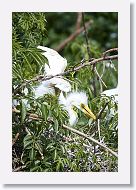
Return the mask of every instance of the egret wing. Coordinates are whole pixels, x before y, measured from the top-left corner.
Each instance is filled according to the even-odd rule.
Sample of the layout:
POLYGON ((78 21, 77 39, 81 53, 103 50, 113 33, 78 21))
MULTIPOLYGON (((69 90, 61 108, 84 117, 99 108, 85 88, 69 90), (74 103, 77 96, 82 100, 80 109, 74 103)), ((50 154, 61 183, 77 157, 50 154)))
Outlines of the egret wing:
POLYGON ((55 92, 54 88, 49 85, 50 84, 45 84, 46 80, 45 82, 43 81, 35 90, 35 96, 36 98, 41 97, 46 94, 50 94, 54 95, 55 93, 55 92))
POLYGON ((42 53, 48 60, 49 65, 45 64, 45 74, 48 75, 54 75, 64 72, 65 69, 67 65, 67 60, 61 56, 58 52, 50 48, 41 46, 39 46, 36 48, 43 50, 44 52, 42 53))
POLYGON ((58 77, 53 77, 55 78, 50 79, 50 81, 53 85, 54 83, 54 86, 64 92, 68 92, 71 91, 71 84, 66 80, 62 78, 58 77))

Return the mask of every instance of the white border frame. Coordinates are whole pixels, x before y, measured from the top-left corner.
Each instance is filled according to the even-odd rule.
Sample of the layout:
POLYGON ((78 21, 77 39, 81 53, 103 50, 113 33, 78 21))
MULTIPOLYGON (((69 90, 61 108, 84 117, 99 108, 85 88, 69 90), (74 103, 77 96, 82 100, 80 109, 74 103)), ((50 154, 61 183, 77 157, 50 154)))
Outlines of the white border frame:
POLYGON ((107 0, 85 0, 69 0, 65 1, 61 0, 35 0, 31 1, 25 0, 14 0, 10 1, 4 0, 0 6, 1 10, 0 12, 2 20, 0 34, 0 40, 1 66, 0 73, 1 83, 2 89, 0 95, 0 103, 1 107, 0 112, 1 121, 0 132, 0 160, 0 179, 2 183, 7 184, 130 184, 130 25, 130 6, 129 1, 125 0, 115 0, 111 1, 107 0), (22 12, 79 12, 118 12, 118 33, 119 63, 119 75, 118 79, 119 91, 119 126, 118 124, 119 132, 119 151, 118 168, 118 172, 69 172, 71 173, 63 172, 46 172, 48 173, 40 172, 12 172, 12 149, 11 145, 12 139, 12 114, 11 110, 12 90, 11 88, 12 84, 12 12, 22 12))

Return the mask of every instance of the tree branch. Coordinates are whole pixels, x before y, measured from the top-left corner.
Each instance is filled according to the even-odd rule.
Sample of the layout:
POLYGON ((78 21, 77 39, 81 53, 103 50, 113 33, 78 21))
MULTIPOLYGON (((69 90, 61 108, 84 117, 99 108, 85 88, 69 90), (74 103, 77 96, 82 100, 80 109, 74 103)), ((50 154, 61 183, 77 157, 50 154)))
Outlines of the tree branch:
POLYGON ((18 132, 12 142, 12 146, 15 144, 18 139, 18 138, 20 134, 18 132))
POLYGON ((100 125, 100 121, 101 120, 97 119, 97 126, 98 130, 99 140, 101 143, 101 132, 100 125))
POLYGON ((41 81, 45 81, 50 79, 54 77, 57 77, 66 75, 72 72, 74 72, 78 71, 83 68, 88 66, 96 64, 105 60, 113 60, 118 59, 118 55, 114 55, 112 56, 108 56, 95 59, 91 60, 91 61, 86 63, 86 62, 85 60, 81 66, 81 64, 78 66, 72 69, 70 69, 62 73, 56 74, 58 75, 50 76, 45 76, 41 75, 34 78, 30 80, 24 80, 26 81, 14 89, 13 95, 17 94, 19 90, 28 84, 33 83, 31 82, 41 81))
POLYGON ((99 82, 100 80, 104 87, 105 85, 106 89, 107 87, 105 83, 102 79, 97 70, 95 66, 94 70, 99 80, 99 82))
MULTIPOLYGON (((37 115, 38 114, 29 113, 29 111, 26 115, 30 118, 29 119, 40 121, 42 121, 43 118, 37 115)), ((19 109, 18 111, 15 107, 13 110, 12 108, 12 112, 15 113, 20 114, 21 113, 19 109)), ((15 138, 16 140, 16 137, 15 138)), ((18 137, 17 136, 17 138, 18 138, 18 137)), ((12 143, 12 145, 13 145, 13 144, 12 143)))
POLYGON ((85 34, 85 38, 87 47, 88 57, 89 55, 89 61, 91 58, 91 53, 90 49, 89 44, 88 36, 85 23, 84 14, 83 12, 82 14, 82 18, 84 30, 85 34))
POLYGON ((14 171, 12 172, 17 172, 22 170, 27 167, 25 166, 21 166, 12 170, 14 171))
POLYGON ((80 27, 82 19, 82 13, 80 12, 78 12, 77 15, 76 28, 77 31, 80 27))
POLYGON ((71 131, 89 140, 100 146, 104 149, 108 151, 113 155, 118 158, 118 154, 110 149, 110 148, 107 147, 103 144, 99 142, 93 138, 75 129, 67 126, 65 125, 62 126, 62 127, 71 131))
POLYGON ((109 103, 110 102, 107 102, 100 111, 97 117, 97 119, 100 119, 102 114, 109 103))
MULTIPOLYGON (((78 29, 66 39, 57 47, 54 49, 58 52, 64 48, 67 44, 75 39, 80 33, 84 31, 84 27, 82 27, 78 29)), ((91 20, 87 22, 86 21, 85 25, 88 29, 89 26, 92 22, 92 20, 91 20)))
POLYGON ((109 53, 113 52, 118 51, 118 48, 114 48, 110 49, 106 51, 103 53, 103 57, 104 57, 109 53))

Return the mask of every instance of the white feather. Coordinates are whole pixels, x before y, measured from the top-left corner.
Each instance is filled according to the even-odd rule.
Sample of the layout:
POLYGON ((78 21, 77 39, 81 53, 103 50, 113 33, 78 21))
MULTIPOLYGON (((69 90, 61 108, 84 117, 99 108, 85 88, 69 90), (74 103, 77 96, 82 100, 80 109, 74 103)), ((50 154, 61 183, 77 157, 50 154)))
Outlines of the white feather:
POLYGON ((76 112, 73 110, 73 106, 78 107, 76 108, 81 109, 80 105, 82 104, 87 105, 88 99, 86 93, 82 92, 71 92, 67 95, 66 99, 64 96, 62 92, 61 91, 59 98, 59 105, 60 103, 63 107, 62 108, 68 112, 69 120, 69 124, 72 126, 76 124, 78 120, 78 116, 76 112))
MULTIPOLYGON (((41 46, 36 47, 44 51, 42 54, 48 59, 48 64, 45 64, 45 74, 46 76, 59 74, 63 72, 64 72, 65 69, 67 65, 67 60, 60 55, 54 50, 53 49, 41 46)), ((37 98, 44 95, 45 94, 51 94, 55 95, 55 91, 54 87, 58 88, 59 89, 64 92, 67 92, 71 91, 71 84, 66 80, 62 77, 54 77, 50 79, 41 83, 40 84, 35 90, 35 97, 37 98)))
POLYGON ((55 87, 60 89, 60 90, 64 92, 68 92, 71 91, 71 87, 70 83, 66 80, 62 78, 58 77, 52 77, 54 78, 50 79, 50 81, 53 85, 54 84, 55 87))
POLYGON ((118 87, 116 87, 116 88, 108 90, 103 91, 101 94, 105 95, 110 97, 113 96, 115 97, 115 101, 118 102, 118 87))
POLYGON ((42 96, 46 94, 50 94, 54 95, 55 93, 55 92, 54 88, 50 86, 50 82, 47 80, 48 81, 43 81, 35 90, 35 97, 37 98, 42 96))
POLYGON ((48 60, 48 64, 45 64, 45 72, 46 76, 49 75, 54 75, 62 73, 66 68, 67 64, 67 60, 61 56, 58 52, 50 48, 45 47, 41 46, 38 46, 37 48, 42 50, 46 52, 42 53, 48 60))

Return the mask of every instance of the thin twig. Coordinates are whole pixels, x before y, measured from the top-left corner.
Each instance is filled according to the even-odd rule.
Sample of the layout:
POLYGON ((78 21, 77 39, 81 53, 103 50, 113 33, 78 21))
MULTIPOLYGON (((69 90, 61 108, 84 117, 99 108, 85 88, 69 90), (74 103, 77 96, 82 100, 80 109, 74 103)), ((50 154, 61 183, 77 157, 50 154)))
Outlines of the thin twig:
POLYGON ((18 132, 12 142, 12 146, 15 144, 18 139, 18 138, 20 134, 18 132))
POLYGON ((14 107, 13 109, 12 107, 12 112, 19 113, 21 112, 14 107))
MULTIPOLYGON (((94 96, 95 98, 97 95, 96 88, 96 84, 95 75, 93 77, 93 84, 94 96)), ((93 67, 92 72, 95 73, 95 67, 96 67, 94 63, 93 67)))
POLYGON ((23 169, 27 167, 25 166, 21 166, 19 167, 14 169, 13 172, 17 172, 22 170, 23 169))
POLYGON ((77 15, 76 27, 76 31, 77 30, 80 28, 82 19, 82 13, 80 12, 78 12, 77 15))
POLYGON ((118 49, 118 48, 113 48, 108 50, 104 52, 103 53, 104 58, 108 53, 114 52, 119 50, 118 49))
POLYGON ((97 119, 100 119, 102 114, 109 103, 108 101, 104 106, 99 113, 97 117, 97 119))
POLYGON ((67 126, 63 124, 63 126, 62 127, 71 131, 89 140, 100 146, 111 153, 113 155, 118 158, 118 154, 110 149, 110 148, 107 147, 103 144, 99 142, 93 138, 75 129, 67 126))
POLYGON ((113 60, 118 59, 118 55, 112 55, 114 56, 110 56, 102 57, 97 59, 93 59, 93 60, 86 63, 86 62, 85 60, 84 64, 81 65, 81 64, 78 66, 72 69, 70 69, 62 73, 60 73, 56 75, 51 76, 47 76, 41 75, 29 80, 24 80, 26 81, 14 89, 13 94, 14 95, 18 93, 18 91, 28 84, 32 83, 33 82, 40 81, 44 81, 49 80, 54 77, 63 76, 69 74, 69 73, 77 71, 83 68, 91 65, 96 64, 105 60, 113 60))
MULTIPOLYGON (((41 121, 42 119, 42 117, 41 117, 36 114, 31 113, 27 112, 27 117, 28 115, 29 119, 41 121)), ((17 113, 17 114, 21 113, 20 110, 19 110, 15 108, 13 109, 12 110, 13 113, 17 113)))
POLYGON ((107 88, 106 84, 105 83, 102 79, 97 70, 95 66, 95 69, 94 70, 98 78, 105 87, 107 88))
POLYGON ((99 140, 101 143, 101 138, 100 125, 100 121, 101 120, 97 119, 97 124, 98 130, 99 140))
POLYGON ((87 47, 88 57, 89 55, 89 60, 91 60, 91 53, 90 49, 89 44, 88 36, 85 23, 84 14, 83 12, 82 14, 82 18, 84 30, 85 34, 85 38, 87 47))

